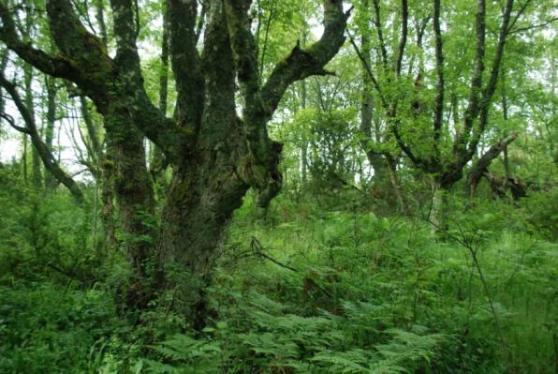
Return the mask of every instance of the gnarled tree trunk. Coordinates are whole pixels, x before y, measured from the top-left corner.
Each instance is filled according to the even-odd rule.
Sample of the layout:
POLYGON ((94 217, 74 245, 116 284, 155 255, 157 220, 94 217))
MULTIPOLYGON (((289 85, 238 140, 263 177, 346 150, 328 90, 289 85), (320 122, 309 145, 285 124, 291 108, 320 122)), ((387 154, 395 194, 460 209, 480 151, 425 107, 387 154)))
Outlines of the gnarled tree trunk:
POLYGON ((150 287, 169 285, 184 290, 180 310, 186 312, 193 326, 200 328, 206 316, 205 290, 223 233, 232 214, 240 206, 247 189, 254 188, 258 193, 258 206, 265 207, 280 190, 282 177, 278 170, 281 145, 269 139, 266 127, 287 88, 293 83, 312 75, 329 74, 323 69, 344 43, 344 31, 349 13, 343 12, 342 0, 324 0, 324 32, 320 40, 306 48, 296 46, 286 58, 278 63, 265 83, 261 82, 256 43, 251 31, 250 0, 208 0, 205 5, 207 12, 205 27, 198 27, 197 1, 167 0, 170 46, 169 50, 177 91, 176 111, 172 119, 166 117, 149 99, 145 91, 136 41, 138 30, 136 2, 132 0, 111 0, 116 49, 116 57, 110 57, 100 38, 90 33, 81 23, 69 0, 47 0, 46 5, 51 35, 61 54, 52 56, 21 41, 8 8, 0 4, 0 39, 23 59, 45 73, 72 81, 92 100, 103 117, 106 130, 107 150, 113 161, 115 188, 123 231, 128 240, 126 246, 136 278, 129 296, 140 300, 132 306, 143 307, 152 295, 150 287), (174 172, 166 200, 158 242, 147 217, 153 213, 153 194, 145 163, 144 135, 161 149, 174 172), (148 265, 154 256, 159 260, 157 283, 151 282, 148 265), (241 118, 237 114, 237 88, 235 82, 239 83, 243 112, 241 118), (198 52, 199 30, 204 30, 203 53, 198 52))

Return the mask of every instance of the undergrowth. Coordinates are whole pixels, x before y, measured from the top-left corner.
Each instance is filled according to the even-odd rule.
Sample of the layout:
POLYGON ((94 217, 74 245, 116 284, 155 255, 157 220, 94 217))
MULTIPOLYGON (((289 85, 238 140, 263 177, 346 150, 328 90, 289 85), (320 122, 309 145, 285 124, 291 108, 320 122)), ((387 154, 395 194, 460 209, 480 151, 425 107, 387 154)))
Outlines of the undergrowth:
POLYGON ((115 304, 115 293, 124 264, 117 253, 101 262, 85 209, 77 211, 66 196, 21 200, 19 208, 10 197, 19 192, 9 191, 0 196, 2 203, 11 213, 2 217, 0 259, 0 372, 17 373, 73 372, 132 373, 556 373, 558 363, 558 248, 550 221, 553 211, 532 213, 538 202, 535 196, 518 207, 492 201, 465 210, 456 204, 447 235, 441 241, 428 222, 420 218, 378 217, 366 207, 353 204, 324 208, 304 199, 297 201, 286 196, 275 202, 266 220, 257 219, 249 202, 237 212, 223 249, 210 291, 211 308, 216 316, 201 334, 188 331, 183 319, 156 304, 138 320, 122 318, 115 304))

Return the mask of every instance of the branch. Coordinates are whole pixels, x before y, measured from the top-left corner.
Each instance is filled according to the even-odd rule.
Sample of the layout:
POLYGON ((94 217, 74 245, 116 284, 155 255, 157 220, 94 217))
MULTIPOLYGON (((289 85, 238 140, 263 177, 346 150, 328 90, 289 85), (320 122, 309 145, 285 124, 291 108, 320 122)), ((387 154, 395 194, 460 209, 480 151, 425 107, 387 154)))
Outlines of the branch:
POLYGON ((248 14, 251 2, 250 0, 225 0, 225 12, 227 19, 228 30, 239 81, 241 85, 242 92, 246 101, 246 108, 257 107, 256 102, 260 87, 260 77, 258 69, 257 52, 255 39, 250 30, 250 21, 248 14))
MULTIPOLYGON (((263 42, 263 46, 260 58, 260 76, 263 76, 264 68, 264 64, 268 45, 269 35, 270 30, 275 12, 276 6, 277 8, 276 2, 273 2, 270 9, 265 28, 263 42)), ((259 36, 257 33, 258 37, 258 45, 259 43, 259 36)), ((258 23, 258 29, 260 26, 258 23)))
POLYGON ((490 147, 479 159, 473 166, 469 174, 469 180, 475 183, 478 181, 487 170, 493 160, 498 157, 501 152, 512 142, 517 139, 517 133, 513 133, 507 137, 502 139, 498 142, 490 147))
POLYGON ((344 34, 347 20, 350 14, 350 10, 344 14, 342 7, 342 0, 324 0, 324 21, 325 27, 324 32, 320 40, 305 49, 301 49, 299 45, 295 46, 288 57, 277 64, 261 91, 261 96, 263 105, 263 109, 267 118, 270 118, 277 107, 281 98, 289 85, 298 80, 300 80, 312 75, 325 75, 332 74, 324 70, 324 66, 331 60, 341 47, 345 39, 344 34))
POLYGON ((172 67, 175 76, 177 93, 176 114, 180 126, 190 128, 195 132, 201 124, 205 89, 205 85, 201 65, 201 59, 196 47, 199 34, 196 28, 197 5, 195 1, 168 0, 168 10, 170 45, 170 51, 172 67))
POLYGON ((176 159, 186 138, 174 122, 166 119, 150 100, 145 91, 136 44, 137 26, 133 8, 135 3, 130 0, 111 0, 114 19, 114 26, 117 48, 117 54, 114 62, 108 55, 102 40, 87 31, 75 13, 70 0, 49 0, 46 7, 48 16, 51 35, 57 46, 64 56, 70 59, 78 72, 78 78, 73 80, 94 102, 99 112, 105 116, 112 114, 116 110, 126 110, 130 126, 136 126, 151 140, 165 152, 170 159, 176 159), (118 103, 118 108, 114 108, 114 103, 118 103))
POLYGON ((414 154, 411 148, 404 140, 401 135, 399 131, 400 123, 399 119, 394 119, 394 117, 391 121, 391 130, 399 147, 411 161, 414 165, 426 172, 435 172, 438 170, 434 167, 437 166, 426 160, 421 158, 414 154))
POLYGON ((408 0, 401 0, 402 14, 401 13, 402 21, 401 38, 399 43, 397 59, 395 69, 397 76, 400 76, 401 72, 403 56, 407 40, 408 28, 408 0))
POLYGON ((383 94, 381 87, 364 55, 357 45, 348 29, 347 34, 349 37, 350 42, 358 56, 367 74, 371 80, 374 86, 380 97, 383 107, 387 109, 388 105, 386 100, 383 94))
POLYGON ((108 42, 108 37, 105 20, 104 15, 104 7, 103 0, 95 0, 95 15, 97 23, 99 26, 99 30, 100 36, 104 46, 106 47, 108 42))
POLYGON ((279 192, 282 180, 278 167, 282 144, 269 140, 266 124, 271 118, 286 90, 293 83, 313 75, 331 75, 323 68, 340 49, 345 39, 344 33, 350 10, 344 14, 341 0, 324 0, 324 31, 320 40, 303 49, 298 42, 288 57, 276 64, 264 86, 259 88, 259 76, 254 38, 250 31, 247 12, 251 1, 245 0, 227 0, 226 7, 229 33, 238 75, 246 101, 244 115, 248 152, 243 179, 259 192, 257 203, 259 207, 266 207, 271 199, 279 192))
POLYGON ((88 105, 87 99, 82 95, 79 96, 80 102, 80 108, 83 120, 86 126, 89 139, 90 139, 91 145, 92 151, 93 149, 95 159, 100 160, 102 157, 103 152, 102 147, 99 136, 97 130, 97 125, 93 121, 88 105))
POLYGON ((473 122, 477 115, 479 110, 478 106, 482 87, 482 76, 484 71, 485 41, 485 34, 486 26, 485 22, 486 14, 485 0, 478 0, 478 5, 476 17, 476 43, 475 66, 471 83, 469 99, 469 103, 464 116, 464 132, 461 146, 465 147, 473 122))
MULTIPOLYGON (((46 169, 49 170, 58 181, 67 187, 76 200, 80 203, 84 200, 83 193, 77 184, 66 172, 62 170, 60 166, 55 159, 48 147, 43 141, 38 131, 34 118, 20 96, 14 84, 8 81, 3 74, 0 74, 0 86, 8 92, 14 102, 26 125, 24 133, 28 134, 46 169)), ((10 116, 3 114, 2 118, 6 119, 10 116)), ((14 120, 8 120, 9 123, 14 120)))
POLYGON ((520 17, 526 10, 528 6, 531 2, 531 0, 526 0, 522 5, 518 11, 515 16, 511 21, 508 29, 507 32, 508 34, 512 33, 509 31, 513 28, 520 17))
POLYGON ((15 24, 10 11, 3 0, 0 3, 0 19, 2 22, 0 29, 0 40, 4 42, 9 49, 15 52, 18 56, 44 73, 54 76, 68 79, 75 80, 78 75, 77 71, 70 61, 60 57, 52 56, 41 50, 33 47, 31 43, 23 42, 20 38, 16 30, 15 24))
POLYGON ((489 81, 482 93, 482 99, 480 103, 479 123, 477 128, 473 135, 468 151, 467 158, 470 159, 474 154, 481 137, 485 130, 488 120, 488 116, 492 98, 496 89, 504 51, 504 49, 507 38, 511 13, 513 8, 514 0, 507 0, 500 29, 496 51, 492 64, 492 66, 489 81))
POLYGON ((31 133, 30 132, 27 128, 21 127, 15 124, 15 120, 14 119, 11 115, 4 113, 0 113, 0 117, 8 122, 9 125, 14 129, 22 133, 29 135, 31 133))
POLYGON ((250 246, 251 251, 256 255, 268 260, 279 266, 294 272, 298 272, 298 270, 290 266, 280 262, 272 257, 266 254, 263 247, 259 241, 253 236, 252 235, 250 246))
POLYGON ((373 0, 375 20, 374 21, 376 27, 378 39, 381 51, 382 61, 385 68, 387 68, 388 62, 387 51, 385 41, 383 35, 383 30, 381 22, 380 4, 378 0, 373 0))
MULTIPOLYGON (((152 103, 145 90, 140 61, 136 43, 138 29, 137 20, 137 11, 133 11, 137 3, 133 0, 111 0, 114 22, 114 30, 117 47, 117 53, 114 60, 114 69, 117 74, 118 86, 116 90, 113 89, 111 100, 122 102, 128 101, 126 109, 130 118, 130 126, 135 126, 148 138, 163 151, 169 160, 178 160, 189 138, 174 121, 167 119, 161 110, 152 103)), ((103 78, 111 80, 113 75, 108 75, 103 78)), ((181 76, 177 75, 177 87, 179 84, 181 76)), ((194 87, 189 87, 190 92, 195 92, 194 87)), ((172 0, 170 4, 177 3, 177 0, 172 0)), ((192 50, 188 50, 187 55, 192 54, 192 50)), ((181 92, 185 89, 180 85, 181 92)), ((107 82, 113 86, 112 81, 107 82)))
POLYGON ((130 71, 134 71, 140 68, 140 62, 136 42, 139 31, 139 25, 137 15, 137 11, 134 11, 137 5, 135 0, 109 0, 113 14, 114 32, 117 50, 115 60, 119 66, 121 64, 127 64, 119 67, 130 71))
POLYGON ((73 81, 98 103, 106 103, 106 93, 110 80, 110 75, 114 67, 101 40, 86 29, 75 13, 70 0, 48 0, 46 4, 50 33, 56 45, 64 57, 70 61, 78 73, 78 77, 74 77, 73 81))
POLYGON ((531 25, 523 27, 519 27, 515 29, 511 29, 508 31, 508 35, 511 35, 523 32, 530 31, 536 29, 543 28, 557 21, 558 21, 558 17, 554 17, 544 21, 543 23, 531 25))
POLYGON ((201 0, 202 3, 202 7, 200 15, 199 15, 195 33, 196 38, 196 42, 199 41, 200 36, 203 29, 208 8, 208 0, 201 0))

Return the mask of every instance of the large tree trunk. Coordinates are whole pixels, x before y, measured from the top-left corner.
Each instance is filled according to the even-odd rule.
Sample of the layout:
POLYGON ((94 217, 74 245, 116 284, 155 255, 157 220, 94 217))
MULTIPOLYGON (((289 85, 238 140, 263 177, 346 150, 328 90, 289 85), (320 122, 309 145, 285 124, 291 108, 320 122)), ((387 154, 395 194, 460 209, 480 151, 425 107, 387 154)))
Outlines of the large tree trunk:
POLYGON ((155 237, 154 202, 152 186, 147 170, 143 135, 133 126, 129 126, 130 119, 124 110, 115 103, 116 108, 109 108, 109 114, 105 116, 105 125, 107 136, 107 158, 105 162, 111 163, 104 166, 105 182, 113 184, 116 197, 122 230, 122 237, 120 241, 131 263, 133 274, 126 296, 126 305, 131 308, 145 308, 153 296, 150 268, 155 268, 156 255, 154 256, 155 237))
POLYGON ((179 287, 175 303, 185 315, 192 316, 191 321, 195 329, 203 328, 208 312, 205 290, 211 279, 211 273, 225 229, 234 211, 241 205, 243 197, 249 187, 234 174, 234 170, 230 168, 226 154, 217 155, 214 163, 201 165, 193 170, 189 168, 185 170, 180 169, 176 170, 167 195, 167 202, 163 215, 160 245, 161 262, 164 266, 165 282, 167 286, 179 287))
POLYGON ((251 31, 250 0, 211 0, 204 3, 208 16, 198 17, 196 1, 168 1, 170 53, 177 95, 175 116, 171 119, 150 102, 145 89, 136 40, 138 35, 137 6, 133 0, 110 0, 117 55, 110 57, 102 40, 90 33, 82 23, 69 0, 47 0, 46 5, 50 33, 60 53, 56 57, 37 50, 19 39, 11 11, 0 2, 0 15, 3 25, 0 39, 22 58, 47 74, 73 81, 92 100, 104 118, 107 148, 121 219, 124 243, 134 272, 134 278, 128 293, 130 307, 143 308, 151 297, 150 262, 153 257, 169 266, 159 266, 159 280, 184 291, 183 308, 194 327, 201 327, 206 317, 205 289, 223 233, 234 210, 239 207, 250 185, 259 193, 258 205, 265 207, 281 188, 281 176, 278 167, 281 145, 269 139, 266 126, 290 85, 309 76, 329 74, 324 68, 344 43, 344 32, 349 12, 343 12, 342 0, 324 0, 324 32, 321 39, 306 48, 295 46, 289 55, 275 66, 265 83, 262 83, 255 39, 251 31), (154 256, 156 234, 150 221, 154 210, 153 193, 145 162, 144 135, 160 148, 173 168, 174 174, 162 220, 163 225, 158 248, 161 254, 154 256), (242 120, 236 115, 237 82, 243 99, 242 120), (199 54, 199 30, 204 30, 203 54, 199 54), (198 19, 205 21, 204 27, 195 27, 198 19), (179 275, 188 276, 181 283, 179 275))
MULTIPOLYGON (((167 1, 163 1, 162 5, 163 19, 163 31, 161 45, 161 65, 159 75, 159 108, 162 114, 166 116, 167 112, 168 100, 169 63, 169 21, 167 5, 167 1)), ((161 149, 153 144, 152 143, 151 149, 152 149, 150 161, 150 170, 153 180, 157 198, 164 193, 167 187, 165 181, 164 174, 166 167, 163 153, 161 149), (158 192, 160 188, 161 193, 158 192)))
POLYGON ((161 263, 165 265, 164 274, 166 283, 179 291, 175 297, 175 305, 189 317, 194 329, 202 329, 208 316, 208 311, 205 291, 211 277, 211 272, 224 231, 233 213, 242 204, 242 199, 249 187, 240 177, 244 172, 240 169, 241 159, 246 155, 246 141, 243 134, 242 121, 237 117, 235 101, 235 87, 233 65, 221 65, 220 60, 232 61, 232 54, 224 26, 224 16, 219 7, 213 4, 209 11, 210 22, 205 38, 206 44, 220 47, 205 52, 204 58, 206 62, 205 90, 212 99, 205 103, 204 113, 200 126, 198 140, 192 153, 175 167, 163 214, 160 247, 161 263))

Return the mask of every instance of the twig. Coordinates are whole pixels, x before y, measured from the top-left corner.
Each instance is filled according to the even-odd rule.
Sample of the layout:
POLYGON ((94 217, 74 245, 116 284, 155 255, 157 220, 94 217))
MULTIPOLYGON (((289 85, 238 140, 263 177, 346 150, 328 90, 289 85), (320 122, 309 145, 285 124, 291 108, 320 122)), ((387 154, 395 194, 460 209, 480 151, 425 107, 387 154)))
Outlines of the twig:
POLYGON ((253 236, 252 235, 250 246, 251 249, 255 255, 259 256, 268 260, 279 266, 294 272, 298 272, 300 271, 296 269, 277 260, 270 256, 265 253, 263 248, 260 242, 253 236))
MULTIPOLYGON (((477 250, 474 246, 475 238, 467 237, 460 226, 458 227, 461 238, 446 232, 445 234, 448 238, 453 240, 468 250, 471 256, 473 264, 476 269, 480 279, 483 289, 488 300, 490 309, 493 316, 495 326, 502 344, 509 350, 509 346, 506 341, 503 332, 496 310, 493 297, 492 296, 486 279, 477 255, 477 250)), ((437 229, 441 228, 434 223, 429 220, 428 221, 437 229)))

